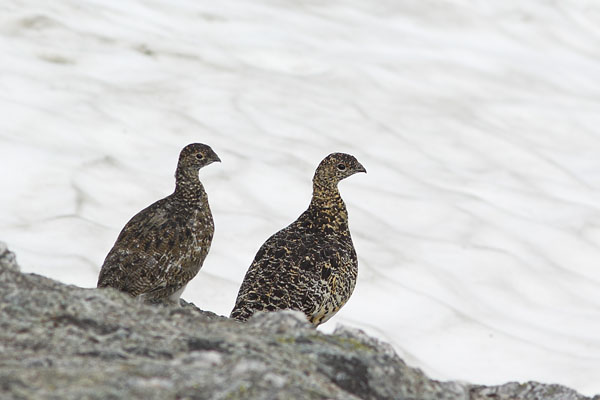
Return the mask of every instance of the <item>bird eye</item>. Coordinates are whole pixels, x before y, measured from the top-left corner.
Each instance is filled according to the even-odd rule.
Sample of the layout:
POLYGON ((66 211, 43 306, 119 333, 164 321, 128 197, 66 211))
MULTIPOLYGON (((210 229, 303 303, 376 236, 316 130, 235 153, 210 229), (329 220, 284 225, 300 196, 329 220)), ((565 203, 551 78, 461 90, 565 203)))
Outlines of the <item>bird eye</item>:
POLYGON ((200 160, 201 160, 205 157, 200 153, 199 153, 195 155, 197 156, 196 157, 200 160))
POLYGON ((343 171, 347 168, 346 167, 343 163, 341 163, 337 165, 338 170, 343 171))

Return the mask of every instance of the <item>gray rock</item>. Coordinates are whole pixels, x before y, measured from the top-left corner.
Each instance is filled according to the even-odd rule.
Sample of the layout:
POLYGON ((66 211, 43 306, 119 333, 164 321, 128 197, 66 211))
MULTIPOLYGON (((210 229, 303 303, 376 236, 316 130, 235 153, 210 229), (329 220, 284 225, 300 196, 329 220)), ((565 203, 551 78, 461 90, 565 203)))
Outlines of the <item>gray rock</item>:
POLYGON ((201 310, 191 303, 181 302, 182 307, 148 305, 112 289, 84 289, 63 284, 37 275, 20 273, 6 247, 0 245, 0 383, 0 399, 318 399, 471 399, 532 399, 586 399, 570 389, 560 386, 535 383, 512 383, 495 387, 474 386, 456 382, 441 382, 429 379, 420 370, 407 366, 388 345, 368 336, 359 330, 340 328, 330 335, 319 333, 307 322, 303 314, 294 312, 258 313, 245 324, 201 310))
POLYGON ((0 242, 0 272, 7 269, 9 270, 18 271, 19 269, 18 264, 17 266, 15 254, 8 250, 7 246, 4 242, 0 242))
MULTIPOLYGON (((488 399, 499 400, 511 400, 516 398, 520 399, 541 400, 578 400, 584 398, 573 390, 564 387, 559 385, 544 385, 534 382, 520 383, 512 382, 500 386, 488 387, 479 386, 471 388, 471 400, 484 400, 488 399)), ((594 399, 598 399, 597 395, 594 399)))

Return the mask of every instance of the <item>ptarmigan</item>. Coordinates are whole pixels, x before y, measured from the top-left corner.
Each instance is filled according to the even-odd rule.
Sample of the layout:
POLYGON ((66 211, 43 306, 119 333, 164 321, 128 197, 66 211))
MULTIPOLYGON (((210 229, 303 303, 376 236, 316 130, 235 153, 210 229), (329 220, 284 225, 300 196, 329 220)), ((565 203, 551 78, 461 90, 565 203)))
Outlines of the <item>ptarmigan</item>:
POLYGON ((246 274, 230 317, 244 321, 257 311, 271 311, 283 309, 291 309, 304 312, 310 322, 316 326, 326 321, 338 311, 348 300, 355 286, 358 268, 357 258, 349 230, 347 210, 338 190, 338 182, 358 172, 366 172, 365 168, 352 155, 341 153, 334 153, 327 156, 317 168, 313 180, 313 193, 311 202, 307 210, 293 223, 271 236, 260 248, 246 274))
POLYGON ((164 302, 178 304, 180 296, 187 284, 199 271, 210 248, 214 231, 214 224, 206 192, 198 177, 199 169, 214 162, 220 162, 219 156, 207 145, 198 143, 185 146, 180 153, 175 175, 176 184, 174 193, 154 203, 137 214, 125 225, 103 263, 98 280, 98 287, 112 287, 151 302, 164 302))

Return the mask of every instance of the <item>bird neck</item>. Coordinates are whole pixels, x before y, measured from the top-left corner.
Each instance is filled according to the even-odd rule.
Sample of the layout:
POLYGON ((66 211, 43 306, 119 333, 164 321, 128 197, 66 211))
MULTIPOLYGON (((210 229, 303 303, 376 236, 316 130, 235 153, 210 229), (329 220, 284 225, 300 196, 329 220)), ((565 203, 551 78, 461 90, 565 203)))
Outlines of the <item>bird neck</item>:
POLYGON ((325 185, 315 182, 313 186, 313 194, 309 208, 303 215, 310 220, 310 228, 329 234, 344 232, 348 231, 348 217, 347 210, 338 190, 337 185, 325 185))
POLYGON ((198 176, 198 169, 186 168, 179 166, 178 167, 175 175, 176 179, 175 196, 180 198, 188 202, 195 202, 200 200, 207 195, 206 194, 198 176))
POLYGON ((346 214, 345 205, 338 190, 337 183, 325 182, 315 179, 313 182, 313 192, 311 202, 311 206, 323 209, 330 209, 333 211, 341 211, 346 214))

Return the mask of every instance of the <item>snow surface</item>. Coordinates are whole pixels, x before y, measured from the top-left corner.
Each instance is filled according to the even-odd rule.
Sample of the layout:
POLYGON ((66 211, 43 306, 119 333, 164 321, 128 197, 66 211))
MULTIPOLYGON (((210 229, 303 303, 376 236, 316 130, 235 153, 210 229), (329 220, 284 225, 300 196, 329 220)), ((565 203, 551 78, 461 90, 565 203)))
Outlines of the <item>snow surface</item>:
POLYGON ((566 384, 590 396, 600 391, 600 2, 579 0, 543 1, 423 0, 285 1, 99 0, 3 0, 0 4, 0 238, 14 250, 23 269, 84 287, 94 287, 101 263, 126 221, 142 208, 172 192, 178 152, 189 142, 209 143, 224 161, 200 171, 214 215, 217 232, 203 269, 182 296, 205 309, 228 316, 241 281, 257 249, 267 237, 295 219, 309 204, 313 171, 320 160, 333 150, 353 153, 369 171, 345 180, 340 186, 349 210, 351 229, 360 260, 359 283, 346 307, 321 329, 329 331, 338 323, 359 327, 391 343, 406 361, 436 378, 487 384, 529 380, 566 384))

